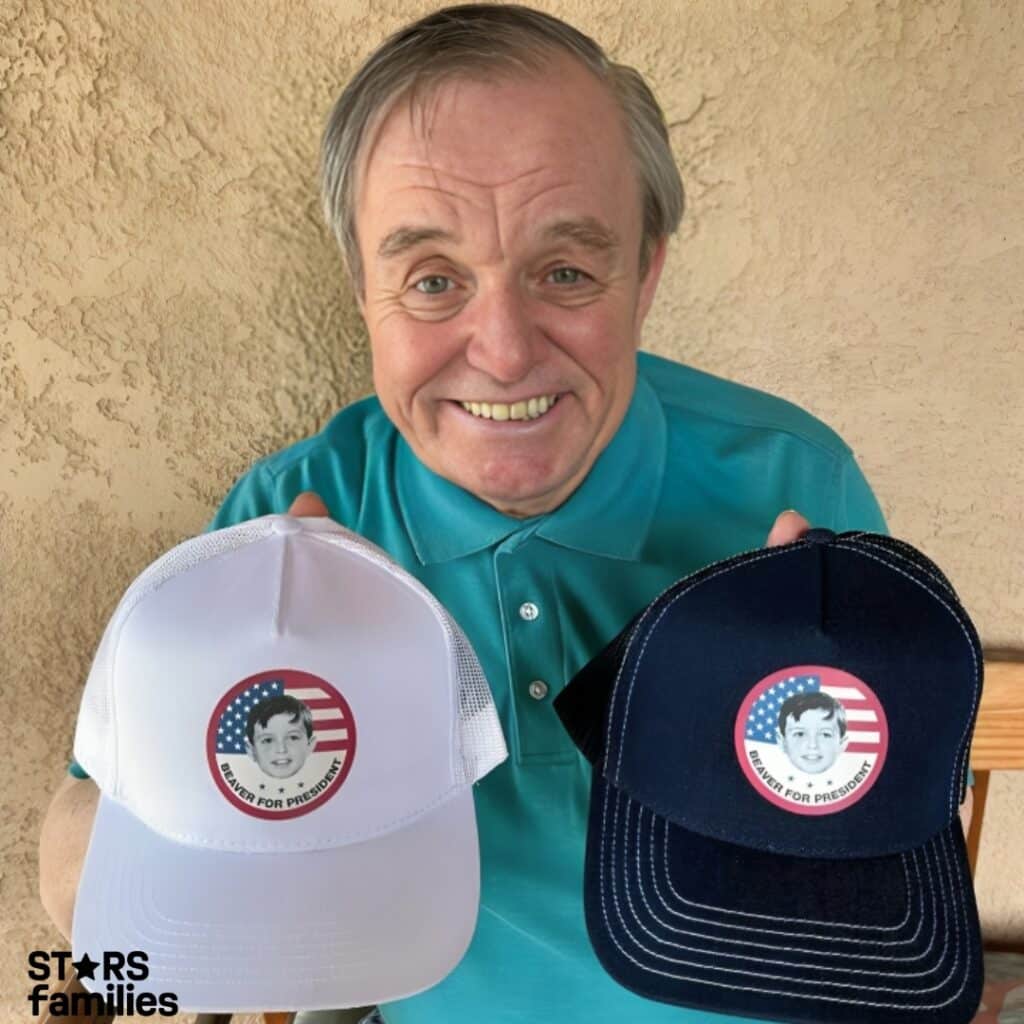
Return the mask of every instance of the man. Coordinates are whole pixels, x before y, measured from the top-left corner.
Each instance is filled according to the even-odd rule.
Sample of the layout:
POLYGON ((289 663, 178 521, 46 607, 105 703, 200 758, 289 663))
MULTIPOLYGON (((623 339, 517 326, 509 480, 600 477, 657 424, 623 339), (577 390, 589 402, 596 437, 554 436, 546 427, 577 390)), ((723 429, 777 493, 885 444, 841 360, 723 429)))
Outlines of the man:
MULTIPOLYGON (((343 410, 317 435, 259 462, 233 489, 211 525, 217 528, 266 513, 327 514, 378 544, 433 591, 467 633, 488 676, 510 748, 510 759, 476 787, 482 870, 481 909, 474 941, 462 963, 438 987, 382 1008, 387 1024, 576 1021, 607 1023, 729 1020, 649 1002, 620 987, 601 970, 584 932, 581 885, 590 773, 550 706, 559 689, 660 590, 688 572, 747 548, 795 540, 810 525, 885 531, 882 515, 848 448, 826 425, 779 399, 637 352, 664 263, 667 241, 682 214, 682 190, 660 109, 637 73, 609 62, 594 43, 557 19, 515 6, 478 5, 439 12, 397 33, 369 58, 339 99, 325 133, 323 165, 327 217, 339 239, 371 342, 376 396, 343 410)), ((92 784, 74 782, 58 798, 51 820, 89 822, 89 796, 66 791, 92 784)), ((66 866, 60 883, 44 881, 44 902, 65 929, 73 895, 66 866)))

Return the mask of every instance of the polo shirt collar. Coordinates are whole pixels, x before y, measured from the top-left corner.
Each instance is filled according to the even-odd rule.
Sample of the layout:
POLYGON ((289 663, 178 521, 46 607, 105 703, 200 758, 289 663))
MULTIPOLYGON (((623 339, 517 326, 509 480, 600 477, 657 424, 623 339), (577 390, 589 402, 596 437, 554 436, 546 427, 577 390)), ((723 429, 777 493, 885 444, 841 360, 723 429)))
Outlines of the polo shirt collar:
POLYGON ((438 475, 421 463, 403 438, 399 437, 396 464, 396 483, 398 498, 407 530, 418 559, 425 565, 451 560, 491 547, 520 530, 533 529, 537 536, 564 547, 601 556, 622 559, 636 559, 646 539, 661 488, 667 448, 665 417, 661 404, 650 385, 638 375, 633 397, 622 424, 577 490, 561 506, 547 514, 524 520, 506 516, 460 487, 438 475))

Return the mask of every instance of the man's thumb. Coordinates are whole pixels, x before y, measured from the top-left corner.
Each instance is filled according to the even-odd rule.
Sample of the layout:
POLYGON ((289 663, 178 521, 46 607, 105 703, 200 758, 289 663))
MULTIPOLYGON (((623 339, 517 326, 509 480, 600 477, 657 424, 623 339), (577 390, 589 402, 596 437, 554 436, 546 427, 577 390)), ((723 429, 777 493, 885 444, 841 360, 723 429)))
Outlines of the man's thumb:
POLYGON ((791 543, 799 539, 811 528, 808 520, 795 510, 789 509, 779 514, 766 540, 766 546, 769 547, 791 543))
POLYGON ((288 515, 300 517, 326 517, 330 515, 325 504, 315 492, 308 491, 300 494, 295 498, 288 511, 288 515))

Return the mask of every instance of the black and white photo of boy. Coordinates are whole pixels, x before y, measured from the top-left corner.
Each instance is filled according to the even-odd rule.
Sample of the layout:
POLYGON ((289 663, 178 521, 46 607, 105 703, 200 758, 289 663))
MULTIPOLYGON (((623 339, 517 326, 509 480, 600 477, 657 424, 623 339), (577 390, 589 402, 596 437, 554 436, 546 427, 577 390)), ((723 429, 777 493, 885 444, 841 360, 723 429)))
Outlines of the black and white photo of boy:
POLYGON ((249 713, 246 725, 246 750, 265 774, 276 779, 290 778, 301 770, 315 745, 312 713, 306 704, 294 697, 280 694, 254 704, 249 713))
POLYGON ((831 695, 820 692, 798 693, 786 699, 779 710, 777 733, 777 741, 795 768, 809 774, 818 774, 828 770, 845 748, 847 731, 846 714, 842 704, 831 695))

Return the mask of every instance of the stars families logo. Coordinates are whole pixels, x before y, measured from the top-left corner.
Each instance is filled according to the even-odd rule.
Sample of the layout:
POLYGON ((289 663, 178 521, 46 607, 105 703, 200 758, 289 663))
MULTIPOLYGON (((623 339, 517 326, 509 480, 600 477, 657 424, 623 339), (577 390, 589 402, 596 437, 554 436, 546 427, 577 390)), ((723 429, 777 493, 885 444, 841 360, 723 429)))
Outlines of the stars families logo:
POLYGON ((35 950, 28 954, 28 978, 34 983, 27 997, 33 1016, 39 1017, 46 1013, 53 1017, 132 1016, 146 1017, 155 1015, 170 1017, 178 1013, 177 994, 136 991, 136 983, 145 981, 149 975, 147 953, 138 950, 127 952, 103 951, 96 960, 86 952, 77 960, 72 960, 72 952, 35 950), (90 981, 89 990, 69 990, 66 984, 76 976, 80 983, 90 981))

